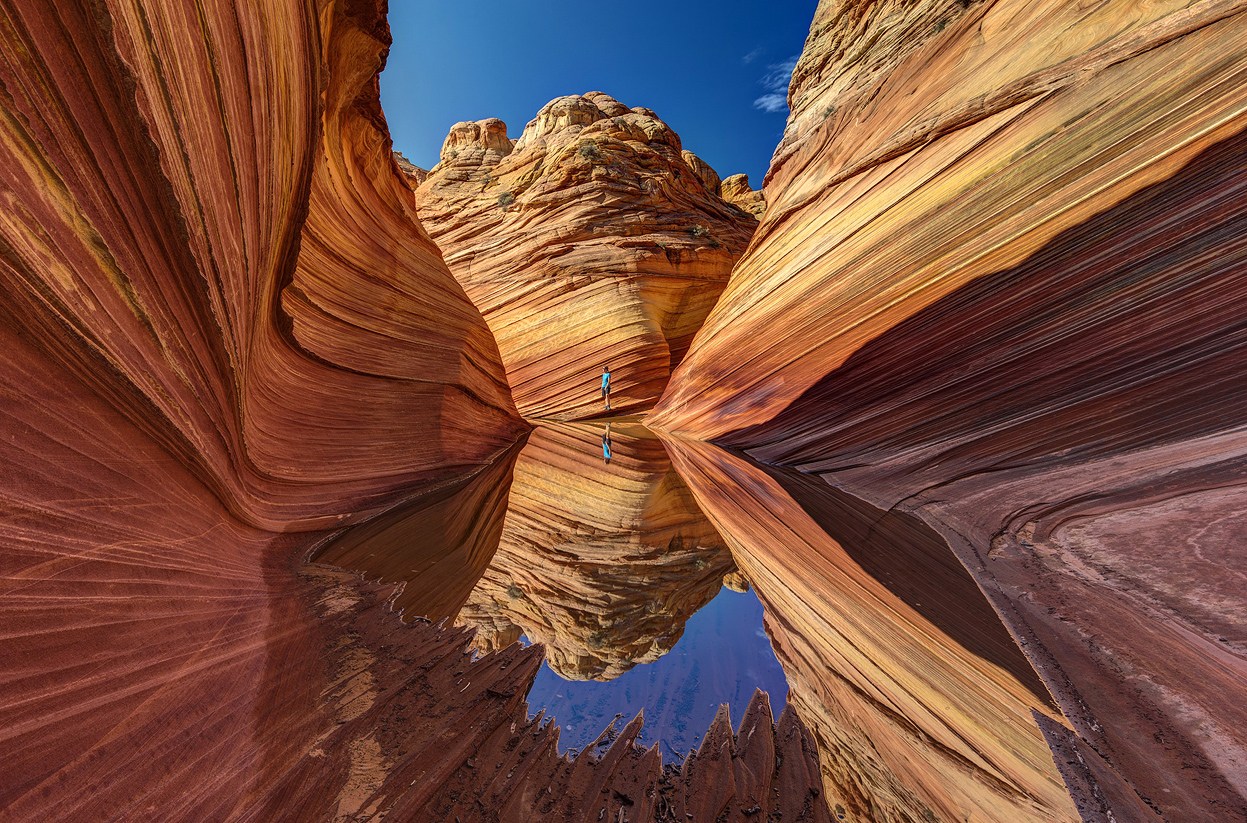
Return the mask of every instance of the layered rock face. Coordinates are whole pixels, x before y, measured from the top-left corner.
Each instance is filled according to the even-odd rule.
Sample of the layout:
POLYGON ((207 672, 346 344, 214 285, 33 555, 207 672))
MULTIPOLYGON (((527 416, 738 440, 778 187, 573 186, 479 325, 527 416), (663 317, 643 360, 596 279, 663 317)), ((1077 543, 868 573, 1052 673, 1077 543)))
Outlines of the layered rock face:
MULTIPOLYGON (((6 775, 0 786, 0 817, 23 820, 272 818, 287 770, 335 720, 320 701, 334 675, 322 652, 326 626, 310 605, 317 594, 294 574, 301 549, 329 529, 356 522, 496 455, 521 432, 489 331, 416 223, 412 195, 392 164, 374 80, 389 39, 380 9, 363 4, 71 4, 0 2, 0 469, 0 600, 5 635, 0 676, 0 728, 6 775)), ((318 789, 309 784, 284 796, 331 810, 348 768, 344 751, 318 789)))
POLYGON ((1247 244, 1247 11, 1242 4, 1006 3, 822 3, 790 90, 792 117, 766 183, 768 206, 754 241, 652 417, 654 425, 731 443, 766 461, 791 464, 886 508, 913 512, 945 536, 1019 639, 1073 727, 1049 733, 1059 761, 1084 764, 1083 776, 1067 775, 1084 815, 1097 819, 1219 820, 1247 814, 1247 739, 1241 703, 1223 697, 1247 691, 1241 532, 1247 447, 1239 388, 1247 377, 1247 244), (765 328, 784 328, 785 336, 758 338, 765 328))
POLYGON ((718 196, 719 176, 704 162, 682 149, 679 137, 649 109, 627 107, 603 93, 558 98, 545 106, 514 143, 500 119, 456 124, 446 139, 440 161, 418 190, 420 217, 496 336, 517 405, 525 417, 570 420, 602 413, 598 379, 604 366, 614 368, 612 404, 618 412, 652 407, 727 280, 728 274, 748 242, 756 220, 718 196))
POLYGON ((1041 730, 1041 724, 1064 726, 1064 718, 978 588, 944 542, 912 518, 888 517, 796 472, 772 475, 736 456, 708 444, 674 439, 668 443, 674 463, 711 519, 721 531, 766 608, 766 626, 791 688, 789 700, 817 738, 828 804, 862 821, 985 820, 1079 820, 1041 730))
POLYGON ((387 36, 382 16, 326 4, 322 23, 296 4, 254 13, 243 27, 226 31, 215 15, 184 20, 182 11, 106 7, 90 19, 15 2, 4 8, 5 149, 1 159, 9 205, 0 217, 5 319, 66 372, 86 383, 194 470, 237 517, 260 527, 286 529, 328 524, 391 500, 412 483, 451 476, 501 450, 519 434, 491 335, 416 223, 412 197, 393 166, 376 94, 376 73, 387 36), (203 117, 205 99, 218 101, 219 117, 203 117), (324 81, 324 101, 311 91, 324 81))
POLYGON ((611 680, 639 663, 652 662, 668 652, 682 636, 685 621, 719 591, 724 576, 736 570, 728 551, 674 470, 661 442, 639 425, 612 427, 613 459, 607 466, 601 456, 601 428, 568 425, 537 427, 518 461, 498 552, 460 614, 459 623, 477 628, 477 647, 483 650, 501 649, 522 635, 545 646, 550 667, 566 679, 611 680))

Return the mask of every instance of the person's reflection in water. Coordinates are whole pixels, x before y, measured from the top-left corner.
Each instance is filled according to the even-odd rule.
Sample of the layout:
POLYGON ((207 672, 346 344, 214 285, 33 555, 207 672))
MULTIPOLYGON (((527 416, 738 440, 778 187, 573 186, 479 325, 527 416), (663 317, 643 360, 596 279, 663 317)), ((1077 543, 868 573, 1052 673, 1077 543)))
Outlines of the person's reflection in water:
POLYGON ((611 425, 608 421, 606 425, 605 430, 602 436, 602 446, 603 456, 605 464, 609 465, 612 459, 611 444, 611 425))

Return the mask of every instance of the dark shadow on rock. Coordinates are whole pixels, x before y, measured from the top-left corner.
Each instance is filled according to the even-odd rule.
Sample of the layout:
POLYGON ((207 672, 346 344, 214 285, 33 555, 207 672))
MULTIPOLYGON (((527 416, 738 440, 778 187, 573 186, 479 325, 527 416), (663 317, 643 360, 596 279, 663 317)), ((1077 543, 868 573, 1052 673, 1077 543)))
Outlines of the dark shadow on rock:
POLYGON ((1240 425, 1247 329, 1247 193, 1247 132, 1210 147, 1166 180, 1144 188, 1112 208, 1061 233, 1017 266, 983 277, 946 296, 872 340, 767 423, 740 430, 720 440, 762 459, 823 472, 876 464, 919 448, 925 453, 905 468, 914 485, 946 481, 952 476, 1012 464, 1040 464, 1111 455, 1185 440, 1240 425))
POLYGON ((982 592, 941 536, 913 515, 880 509, 818 479, 793 470, 759 464, 825 532, 838 542, 859 566, 964 648, 1009 672, 1034 695, 1058 712, 1054 700, 982 592))
POLYGON ((360 525, 345 530, 315 552, 311 560, 358 572, 370 579, 403 584, 394 602, 410 616, 422 616, 436 621, 455 617, 495 555, 501 535, 516 461, 528 438, 527 433, 500 457, 481 469, 360 525))

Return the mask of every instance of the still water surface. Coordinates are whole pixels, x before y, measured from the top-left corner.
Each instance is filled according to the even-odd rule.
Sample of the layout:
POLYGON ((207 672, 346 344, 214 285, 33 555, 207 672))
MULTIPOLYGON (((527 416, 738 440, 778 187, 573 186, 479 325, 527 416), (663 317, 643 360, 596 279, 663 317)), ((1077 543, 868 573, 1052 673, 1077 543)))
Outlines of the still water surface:
POLYGON ((937 808, 948 819, 1068 819, 1070 800, 1036 718, 1067 723, 971 576, 939 535, 910 513, 876 508, 812 476, 757 463, 711 444, 659 439, 638 423, 613 424, 609 462, 604 457, 602 424, 543 424, 501 459, 470 476, 338 536, 313 558, 404 585, 396 600, 407 619, 417 615, 471 629, 480 654, 521 642, 541 644, 546 658, 528 695, 529 711, 555 717, 563 751, 586 750, 617 715, 623 723, 644 711, 643 741, 660 744, 665 763, 676 761, 704 735, 720 704, 728 704, 734 726, 755 689, 768 691, 773 711, 794 710, 818 747, 827 795, 904 814, 937 808))
POLYGON ((545 709, 547 716, 553 716, 560 727, 560 749, 580 749, 593 743, 603 729, 620 713, 624 723, 643 710, 646 723, 640 739, 647 744, 660 742, 664 755, 682 755, 696 747, 721 704, 729 705, 734 726, 740 719, 755 688, 769 692, 773 712, 779 714, 785 705, 787 683, 762 625, 763 609, 755 594, 723 588, 711 601, 687 621, 683 636, 667 654, 652 663, 642 664, 606 682, 568 680, 555 673, 548 663, 543 665, 528 696, 530 711, 545 709))

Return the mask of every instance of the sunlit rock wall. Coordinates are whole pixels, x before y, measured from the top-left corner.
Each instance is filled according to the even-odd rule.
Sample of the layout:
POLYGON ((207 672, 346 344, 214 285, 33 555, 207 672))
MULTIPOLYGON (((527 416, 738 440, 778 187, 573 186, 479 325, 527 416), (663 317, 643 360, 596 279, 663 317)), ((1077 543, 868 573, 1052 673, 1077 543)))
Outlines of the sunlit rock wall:
POLYGON ((444 144, 440 161, 417 190, 421 218, 497 338, 517 405, 524 416, 570 420, 602 412, 598 380, 604 365, 613 368, 612 406, 623 411, 648 408, 654 403, 725 284, 732 267, 747 244, 757 220, 719 197, 717 173, 692 153, 682 152, 680 139, 652 110, 630 108, 602 93, 558 98, 545 106, 513 142, 500 119, 455 124, 444 144))
MULTIPOLYGON (((377 100, 376 77, 389 41, 382 12, 366 3, 54 3, 0 1, 0 554, 0 737, 6 773, 0 784, 0 818, 25 820, 273 818, 286 771, 335 720, 320 701, 335 676, 323 646, 332 633, 310 604, 316 593, 294 574, 301 548, 330 528, 355 522, 497 455, 521 432, 489 331, 415 221, 413 196, 394 166, 377 100)), ((350 768, 345 750, 315 784, 284 790, 330 816, 350 768)))
POLYGON ((1247 368, 1247 9, 1242 2, 1077 4, 1012 2, 859 4, 823 2, 792 82, 792 116, 766 182, 767 209, 753 243, 652 418, 655 425, 740 446, 762 460, 794 465, 887 507, 917 512, 949 540, 1026 649, 1077 733, 1052 744, 1093 773, 1075 794, 1095 815, 1212 821, 1247 814, 1247 721, 1241 702, 1222 699, 1247 689, 1242 530, 1247 439, 1241 394, 1247 368))

